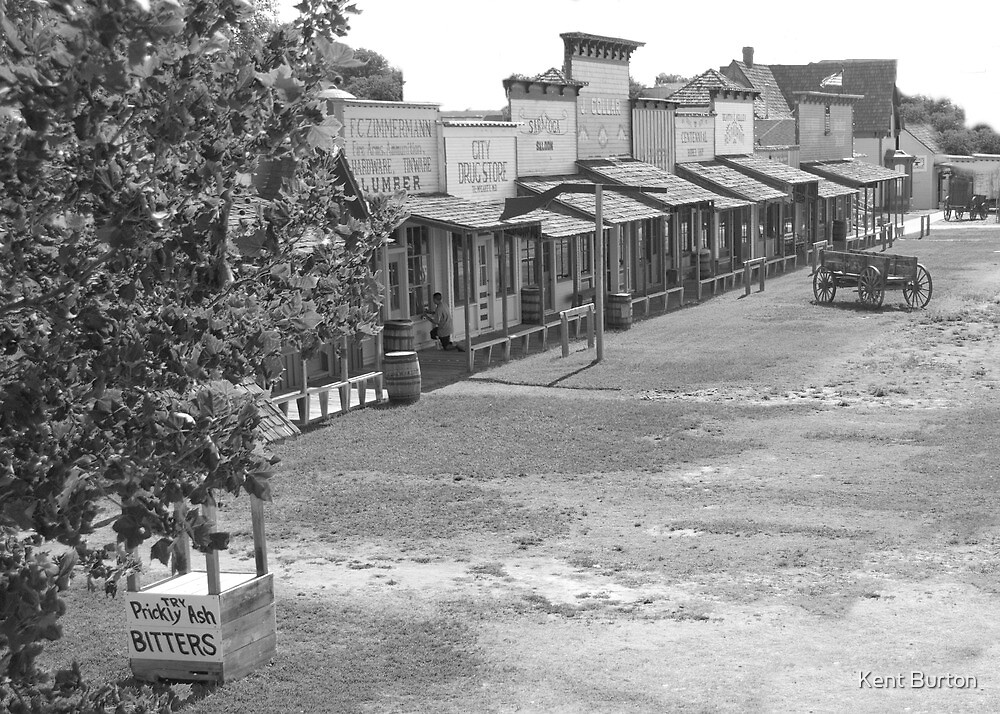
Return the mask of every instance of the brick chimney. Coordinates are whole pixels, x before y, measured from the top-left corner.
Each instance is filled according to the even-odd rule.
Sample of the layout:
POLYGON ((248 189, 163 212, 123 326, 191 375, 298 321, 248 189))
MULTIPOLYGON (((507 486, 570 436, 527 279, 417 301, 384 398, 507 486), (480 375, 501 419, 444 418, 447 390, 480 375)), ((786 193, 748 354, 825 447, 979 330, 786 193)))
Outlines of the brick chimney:
POLYGON ((743 62, 748 68, 752 68, 753 66, 754 48, 751 46, 746 46, 742 48, 743 58, 743 62))

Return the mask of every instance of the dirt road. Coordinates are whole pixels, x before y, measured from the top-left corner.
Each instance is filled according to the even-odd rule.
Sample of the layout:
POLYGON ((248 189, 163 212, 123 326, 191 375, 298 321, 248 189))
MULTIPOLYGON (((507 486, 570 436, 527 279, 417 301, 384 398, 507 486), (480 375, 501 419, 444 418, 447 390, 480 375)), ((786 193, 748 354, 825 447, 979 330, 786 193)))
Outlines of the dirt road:
MULTIPOLYGON (((888 293, 883 310, 867 311, 844 289, 830 306, 814 305, 807 270, 777 278, 745 299, 735 292, 608 336, 602 365, 580 347, 565 360, 553 351, 511 364, 425 396, 413 408, 353 414, 281 448, 286 466, 268 515, 272 563, 279 582, 279 659, 273 667, 231 687, 260 711, 310 711, 307 697, 283 684, 304 667, 329 684, 328 711, 511 712, 955 712, 1000 711, 1000 520, 997 515, 1000 354, 1000 229, 994 223, 939 224, 928 239, 897 242, 893 252, 918 256, 934 279, 934 295, 926 311, 908 311, 900 293, 888 293), (311 651, 307 645, 317 611, 334 633, 329 648, 311 651)), ((210 697, 191 711, 232 711, 210 697)), ((238 530, 232 557, 246 557, 238 530)))

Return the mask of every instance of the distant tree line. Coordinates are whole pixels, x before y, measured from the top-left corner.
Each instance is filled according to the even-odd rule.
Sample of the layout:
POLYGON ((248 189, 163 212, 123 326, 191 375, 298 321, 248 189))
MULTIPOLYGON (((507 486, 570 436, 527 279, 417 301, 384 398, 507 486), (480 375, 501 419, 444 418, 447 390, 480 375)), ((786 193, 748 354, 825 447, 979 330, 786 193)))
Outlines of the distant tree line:
POLYGON ((966 119, 964 109, 946 98, 936 99, 922 95, 903 96, 901 104, 901 112, 904 124, 928 124, 935 131, 938 144, 943 153, 965 155, 976 153, 1000 154, 1000 135, 985 123, 980 123, 970 128, 966 127, 966 119))

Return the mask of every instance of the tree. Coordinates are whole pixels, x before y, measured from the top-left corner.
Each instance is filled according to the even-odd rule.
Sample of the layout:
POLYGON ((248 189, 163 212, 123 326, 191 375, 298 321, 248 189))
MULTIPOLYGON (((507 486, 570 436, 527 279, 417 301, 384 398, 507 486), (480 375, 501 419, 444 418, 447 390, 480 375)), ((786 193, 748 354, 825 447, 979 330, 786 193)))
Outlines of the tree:
POLYGON ((389 65, 387 60, 379 53, 359 47, 354 54, 355 59, 363 63, 355 67, 346 67, 341 72, 342 79, 341 88, 359 98, 388 101, 403 101, 403 79, 402 71, 389 65))
POLYGON ((678 74, 659 73, 655 80, 655 86, 680 83, 687 83, 691 79, 678 74))
POLYGON ((647 88, 647 87, 630 76, 629 79, 629 98, 634 99, 638 98, 643 90, 647 88))
POLYGON ((350 48, 336 41, 347 29, 348 0, 302 0, 296 22, 261 36, 252 30, 252 10, 238 0, 175 4, 164 0, 49 0, 31 12, 8 13, 0 0, 0 171, 0 708, 16 709, 19 693, 41 685, 34 663, 44 641, 61 636, 59 590, 66 586, 78 558, 118 579, 135 563, 105 565, 85 539, 109 503, 118 544, 127 552, 151 542, 151 556, 166 562, 183 534, 202 552, 226 548, 228 535, 213 532, 197 508, 177 519, 173 503, 212 504, 218 492, 249 493, 267 500, 274 459, 257 440, 257 403, 240 385, 250 378, 270 383, 280 374, 280 350, 289 344, 309 355, 323 339, 372 333, 380 300, 371 258, 404 215, 399 196, 374 196, 370 220, 354 208, 336 169, 339 123, 327 111, 337 72, 357 63, 350 48), (263 202, 262 217, 230 229, 233 202, 253 192, 253 175, 273 161, 295 168, 277 197, 263 202))

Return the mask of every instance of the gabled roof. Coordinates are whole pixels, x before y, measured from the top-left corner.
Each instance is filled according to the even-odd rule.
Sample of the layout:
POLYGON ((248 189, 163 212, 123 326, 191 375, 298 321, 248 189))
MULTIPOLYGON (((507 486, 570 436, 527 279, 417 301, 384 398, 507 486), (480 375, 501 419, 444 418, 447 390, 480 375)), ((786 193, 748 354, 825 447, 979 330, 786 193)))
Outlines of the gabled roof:
POLYGON ((751 66, 747 66, 744 62, 734 61, 730 66, 738 68, 746 79, 749 86, 760 93, 754 102, 755 119, 793 119, 793 114, 769 66, 755 63, 751 66))
POLYGON ((650 164, 632 159, 601 159, 578 160, 577 164, 586 171, 593 174, 600 179, 631 186, 650 186, 672 189, 666 193, 648 193, 649 198, 671 207, 695 205, 713 201, 717 210, 725 210, 746 206, 748 202, 718 194, 650 164))
POLYGON ((853 94, 865 96, 854 105, 854 123, 856 133, 873 133, 886 136, 890 133, 896 87, 896 59, 850 59, 846 60, 826 60, 805 65, 771 65, 770 68, 787 102, 792 105, 794 101, 793 94, 800 91, 820 91, 822 80, 842 70, 843 75, 841 90, 844 94, 853 94))
POLYGON ((718 162, 764 177, 765 181, 770 180, 791 186, 812 183, 816 183, 818 179, 816 175, 808 173, 791 166, 756 155, 740 155, 734 156, 717 157, 718 162))
POLYGON ((771 187, 729 166, 714 162, 697 162, 677 164, 676 169, 681 175, 687 173, 713 185, 724 191, 750 202, 757 202, 782 199, 786 197, 786 193, 771 187))
POLYGON ((931 125, 925 124, 907 124, 905 128, 916 140, 922 144, 929 150, 934 153, 942 153, 937 140, 937 133, 931 125))
POLYGON ((730 79, 717 70, 711 69, 694 78, 677 91, 670 95, 669 100, 683 106, 705 106, 710 104, 712 93, 721 91, 742 93, 750 96, 756 94, 756 90, 744 86, 730 79))
POLYGON ((471 231, 488 231, 537 224, 539 219, 520 218, 504 220, 499 219, 502 208, 491 202, 474 202, 461 198, 445 194, 431 194, 429 195, 411 195, 407 197, 406 208, 409 212, 411 219, 432 223, 456 232, 471 231))
POLYGON ((859 188, 873 186, 886 181, 906 178, 906 174, 873 164, 855 160, 805 162, 800 165, 805 170, 846 185, 859 188))
MULTIPOLYGON (((602 198, 602 222, 613 225, 651 218, 657 218, 665 215, 663 210, 650 206, 635 198, 611 191, 604 191, 602 198)), ((593 184, 594 182, 581 175, 518 179, 518 185, 535 194, 540 194, 563 183, 593 184)), ((554 201, 593 219, 596 212, 596 201, 594 193, 563 193, 554 201)))

